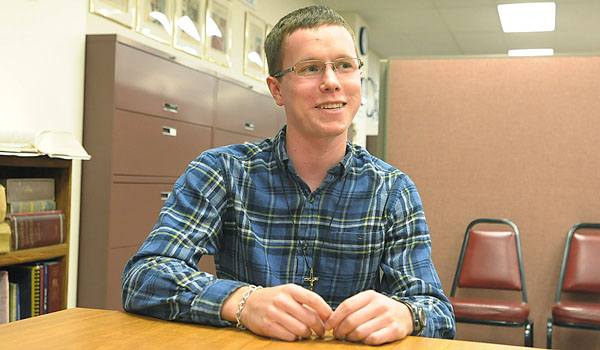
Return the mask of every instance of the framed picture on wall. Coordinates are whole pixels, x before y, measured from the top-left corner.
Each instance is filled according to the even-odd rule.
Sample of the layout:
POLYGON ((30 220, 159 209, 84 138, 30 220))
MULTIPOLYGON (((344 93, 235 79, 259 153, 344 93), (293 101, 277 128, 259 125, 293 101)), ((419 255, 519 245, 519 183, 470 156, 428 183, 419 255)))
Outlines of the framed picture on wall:
POLYGON ((260 81, 262 81, 264 77, 265 61, 264 49, 265 29, 266 23, 261 20, 250 12, 246 12, 245 17, 244 53, 244 64, 243 66, 244 74, 260 81))
POLYGON ((173 31, 174 5, 174 0, 139 0, 137 11, 136 31, 146 36, 156 40, 170 45, 172 41, 173 31))
POLYGON ((136 0, 89 0, 89 12, 99 15, 130 28, 133 28, 136 0))
POLYGON ((206 14, 206 26, 205 55, 208 60, 226 67, 231 67, 231 49, 232 45, 231 30, 231 8, 230 1, 226 0, 208 0, 206 14))
POLYGON ((205 0, 176 0, 174 26, 173 46, 178 49, 186 52, 195 56, 201 57, 204 53, 204 26, 205 0))
MULTIPOLYGON (((269 71, 268 62, 266 57, 266 53, 265 51, 264 68, 264 75, 265 77, 269 75, 269 71)), ((266 24, 265 27, 265 41, 267 37, 267 36, 273 28, 273 26, 269 24, 266 24)))

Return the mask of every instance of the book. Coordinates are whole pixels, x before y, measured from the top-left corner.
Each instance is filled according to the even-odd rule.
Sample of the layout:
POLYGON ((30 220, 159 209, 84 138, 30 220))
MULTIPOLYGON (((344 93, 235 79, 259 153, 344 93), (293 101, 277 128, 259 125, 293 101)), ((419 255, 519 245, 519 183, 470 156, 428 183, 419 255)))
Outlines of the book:
POLYGON ((6 216, 7 211, 6 192, 5 188, 1 183, 0 186, 0 221, 3 221, 2 217, 3 218, 7 217, 6 216))
POLYGON ((38 200, 20 201, 16 201, 9 203, 6 207, 6 214, 31 213, 36 212, 49 211, 56 210, 56 200, 45 199, 47 200, 38 200))
POLYGON ((42 290, 43 296, 42 294, 40 298, 41 300, 41 308, 40 313, 43 314, 47 313, 48 307, 48 267, 47 263, 43 263, 44 268, 43 271, 43 280, 41 284, 42 286, 42 290))
POLYGON ((9 305, 9 287, 8 272, 6 271, 0 270, 0 324, 8 323, 9 321, 10 306, 9 305))
POLYGON ((45 263, 45 272, 46 276, 45 283, 45 292, 46 298, 45 313, 49 313, 61 310, 62 308, 62 296, 61 292, 62 276, 62 265, 60 261, 50 261, 45 263))
POLYGON ((22 130, 2 129, 0 132, 0 155, 34 156, 41 155, 47 155, 54 158, 73 159, 79 159, 86 160, 92 158, 82 146, 80 142, 69 132, 52 130, 22 130))
POLYGON ((32 265, 14 265, 7 267, 7 269, 9 276, 9 281, 18 284, 19 302, 18 300, 19 310, 19 314, 18 319, 23 319, 39 315, 40 309, 40 295, 41 281, 40 279, 42 271, 39 265, 36 264, 32 265))
POLYGON ((19 313, 18 303, 19 299, 18 298, 18 284, 9 281, 9 322, 13 322, 17 320, 18 320, 18 311, 19 313))
POLYGON ((0 224, 0 254, 3 253, 9 252, 11 249, 11 231, 10 227, 9 222, 3 222, 1 223, 0 224))
POLYGON ((55 200, 55 182, 54 178, 9 178, 5 179, 0 179, 0 183, 6 188, 6 203, 9 204, 13 202, 39 200, 55 200))
POLYGON ((59 210, 52 211, 31 213, 10 214, 11 244, 12 250, 19 250, 45 246, 64 243, 66 231, 65 215, 59 210))
POLYGON ((39 263, 35 265, 39 268, 39 282, 37 286, 38 290, 35 291, 34 300, 37 300, 37 307, 35 308, 36 312, 33 316, 38 316, 45 313, 45 307, 44 303, 46 290, 45 289, 45 265, 39 263))
POLYGON ((44 287, 45 279, 45 268, 44 264, 40 263, 36 263, 35 266, 36 267, 37 281, 34 285, 34 289, 32 297, 32 302, 34 313, 33 311, 33 316, 39 316, 45 312, 44 307, 45 291, 44 287))

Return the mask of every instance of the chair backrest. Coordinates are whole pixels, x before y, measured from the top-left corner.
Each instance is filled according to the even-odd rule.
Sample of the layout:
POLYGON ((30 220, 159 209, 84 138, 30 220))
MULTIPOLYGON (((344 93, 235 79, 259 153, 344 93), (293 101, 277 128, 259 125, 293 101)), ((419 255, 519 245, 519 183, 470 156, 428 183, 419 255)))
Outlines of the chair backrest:
POLYGON ((560 300, 561 291, 567 292, 586 293, 600 293, 600 223, 580 223, 573 226, 568 233, 565 248, 558 287, 556 297, 556 303, 560 300), (592 229, 590 232, 586 229, 592 229), (582 232, 578 230, 584 229, 582 232))
POLYGON ((505 219, 477 219, 469 224, 466 231, 453 285, 450 296, 454 296, 457 287, 515 290, 522 291, 524 301, 527 302, 521 253, 519 231, 517 227, 512 221, 505 219), (479 224, 499 224, 502 230, 478 229, 473 228, 479 224), (510 229, 506 231, 507 225, 510 229))

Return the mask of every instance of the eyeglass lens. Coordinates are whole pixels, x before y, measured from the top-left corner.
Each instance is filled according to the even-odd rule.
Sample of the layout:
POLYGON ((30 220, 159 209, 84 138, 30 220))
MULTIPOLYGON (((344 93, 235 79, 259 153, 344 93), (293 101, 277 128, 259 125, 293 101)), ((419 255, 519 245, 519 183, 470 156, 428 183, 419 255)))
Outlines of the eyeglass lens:
POLYGON ((318 76, 322 75, 326 68, 325 69, 326 64, 331 64, 335 72, 342 74, 348 74, 356 72, 359 68, 359 63, 358 59, 354 58, 340 58, 330 62, 326 62, 319 60, 309 60, 298 62, 295 67, 295 71, 298 76, 303 77, 307 77, 318 76))

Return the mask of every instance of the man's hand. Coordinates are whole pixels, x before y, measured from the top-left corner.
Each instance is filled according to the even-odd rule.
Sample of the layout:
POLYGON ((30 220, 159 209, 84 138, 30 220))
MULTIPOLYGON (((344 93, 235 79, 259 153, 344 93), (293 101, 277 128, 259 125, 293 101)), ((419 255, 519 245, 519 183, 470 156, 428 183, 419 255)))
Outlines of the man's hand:
MULTIPOLYGON (((288 341, 294 341, 300 338, 310 338, 313 332, 319 336, 323 336, 325 332, 324 323, 331 315, 332 311, 328 304, 317 294, 293 283, 279 286, 260 289, 251 293, 241 314, 241 319, 245 327, 255 333, 263 336, 276 338, 288 341)), ((242 293, 248 288, 243 286, 230 295, 225 301, 221 312, 222 318, 235 322, 235 316, 242 293)))
POLYGON ((413 322, 411 313, 406 305, 377 292, 369 290, 355 295, 343 301, 326 322, 325 328, 334 330, 333 334, 335 338, 362 342, 366 344, 377 345, 405 338, 413 332, 413 322))

